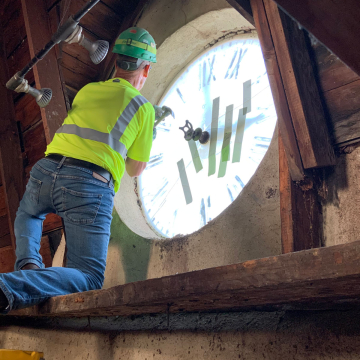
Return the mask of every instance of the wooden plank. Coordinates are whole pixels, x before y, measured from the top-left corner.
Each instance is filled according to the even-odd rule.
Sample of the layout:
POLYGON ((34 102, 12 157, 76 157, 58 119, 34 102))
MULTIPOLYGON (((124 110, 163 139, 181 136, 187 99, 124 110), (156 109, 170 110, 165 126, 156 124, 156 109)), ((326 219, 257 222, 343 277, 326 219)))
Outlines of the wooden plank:
MULTIPOLYGON (((100 39, 106 40, 110 42, 114 39, 114 34, 116 34, 121 26, 124 16, 118 15, 103 3, 100 2, 92 8, 80 21, 80 25, 88 31, 92 33, 100 39)), ((68 14, 74 14, 82 8, 88 1, 86 0, 77 0, 76 2, 72 1, 69 8, 68 14)))
POLYGON ((293 216, 292 186, 293 186, 290 174, 285 150, 280 132, 279 133, 279 180, 280 202, 281 233, 282 252, 283 254, 293 252, 294 250, 293 216))
MULTIPOLYGON (((5 237, 3 236, 8 235, 10 234, 10 230, 7 216, 6 214, 2 216, 0 216, 0 238, 5 237)), ((11 245, 11 241, 10 244, 8 245, 11 245)))
POLYGON ((39 106, 38 106, 34 97, 25 95, 18 100, 15 104, 15 114, 16 120, 21 123, 21 131, 24 132, 32 126, 36 124, 41 118, 41 112, 39 106))
POLYGON ((321 88, 323 92, 329 91, 348 84, 354 81, 359 80, 359 76, 342 62, 338 57, 329 51, 326 47, 319 43, 313 45, 314 62, 316 62, 317 70, 321 88))
POLYGON ((254 26, 255 26, 250 0, 227 0, 228 3, 233 7, 248 21, 254 26))
POLYGON ((223 266, 131 283, 107 289, 74 294, 53 298, 39 306, 12 312, 11 315, 32 316, 96 316, 119 315, 124 316, 151 313, 208 311, 212 310, 223 311, 259 306, 288 304, 300 302, 309 303, 316 301, 333 301, 360 297, 360 240, 351 243, 304 251, 248 261, 238 264, 223 266))
POLYGON ((13 249, 12 246, 5 246, 7 247, 0 248, 0 273, 5 273, 14 271, 15 258, 15 254, 13 249))
POLYGON ((78 74, 62 66, 60 66, 62 72, 67 85, 78 91, 79 90, 84 86, 90 82, 92 81, 92 80, 82 74, 78 74))
POLYGON ((300 183, 296 183, 291 180, 284 147, 282 140, 281 134, 279 134, 279 178, 280 200, 281 233, 282 245, 282 252, 287 253, 295 251, 305 250, 320 247, 322 240, 322 212, 320 199, 318 199, 318 194, 311 179, 307 178, 300 183))
POLYGON ((99 68, 95 69, 95 68, 84 63, 78 60, 67 53, 63 51, 62 56, 62 61, 61 63, 62 67, 67 69, 71 72, 84 78, 88 79, 88 83, 96 80, 99 72, 98 73, 99 68))
POLYGON ((289 110, 280 72, 277 58, 263 2, 262 0, 251 0, 253 14, 263 54, 274 101, 278 117, 278 124, 283 140, 286 151, 290 173, 293 180, 296 181, 302 180, 304 175, 301 158, 297 142, 292 123, 291 115, 289 110))
POLYGON ((358 0, 349 0, 345 1, 341 0, 318 0, 316 1, 302 0, 295 1, 291 0, 275 0, 279 5, 335 54, 360 76, 360 40, 358 36, 360 29, 360 9, 358 0))
POLYGON ((5 195, 5 191, 3 186, 0 186, 0 217, 5 216, 7 216, 7 211, 5 195))
POLYGON ((131 14, 136 8, 139 2, 139 0, 128 1, 110 0, 101 0, 101 2, 110 8, 116 13, 119 15, 125 16, 131 14))
MULTIPOLYGON (((8 65, 10 76, 14 75, 15 73, 19 71, 26 66, 31 59, 30 56, 29 48, 28 44, 28 40, 25 38, 24 40, 8 58, 8 65)), ((28 80, 29 84, 31 84, 35 82, 34 73, 32 69, 26 76, 27 81, 28 80)))
POLYGON ((61 217, 55 214, 51 213, 49 213, 43 223, 43 234, 45 234, 51 232, 55 230, 61 229, 63 226, 61 217))
POLYGON ((42 121, 40 121, 32 127, 30 129, 23 133, 24 148, 27 160, 27 165, 33 166, 36 162, 44 157, 45 150, 47 145, 42 121))
POLYGON ((12 246, 11 236, 10 233, 5 235, 1 237, 0 238, 0 248, 1 248, 9 246, 13 247, 12 246))
POLYGON ((360 137, 360 80, 356 81, 336 89, 326 92, 324 96, 333 129, 334 143, 337 144, 347 142, 360 137))
POLYGON ((1 172, 3 193, 5 194, 5 202, 13 248, 15 250, 15 238, 13 226, 20 200, 24 191, 23 182, 23 164, 18 131, 15 119, 15 114, 11 91, 7 90, 5 85, 10 77, 8 71, 3 39, 0 33, 0 106, 1 110, 0 115, 0 170, 1 172))
POLYGON ((1 24, 3 36, 5 47, 5 51, 6 57, 9 57, 12 53, 24 40, 26 36, 26 32, 20 0, 14 0, 7 3, 1 15, 1 24))
MULTIPOLYGON (((51 88, 53 93, 52 99, 49 105, 41 109, 43 124, 47 143, 50 143, 56 131, 62 124, 64 119, 67 115, 64 95, 60 78, 59 69, 56 56, 55 49, 52 49, 46 56, 46 57, 35 66, 34 71, 35 79, 37 88, 51 88)), ((41 0, 21 0, 30 52, 31 57, 34 57, 37 52, 42 49, 44 45, 48 42, 52 35, 49 27, 48 16, 46 9, 45 2, 41 0)))
POLYGON ((44 264, 46 268, 52 266, 52 259, 50 247, 49 238, 48 236, 43 236, 41 239, 40 246, 40 250, 39 252, 42 257, 42 261, 44 264))
POLYGON ((265 8, 270 27, 282 79, 301 156, 303 165, 305 169, 335 165, 335 158, 333 148, 331 143, 325 115, 314 73, 307 45, 304 31, 299 29, 296 23, 287 15, 281 11, 273 0, 264 0, 265 8))

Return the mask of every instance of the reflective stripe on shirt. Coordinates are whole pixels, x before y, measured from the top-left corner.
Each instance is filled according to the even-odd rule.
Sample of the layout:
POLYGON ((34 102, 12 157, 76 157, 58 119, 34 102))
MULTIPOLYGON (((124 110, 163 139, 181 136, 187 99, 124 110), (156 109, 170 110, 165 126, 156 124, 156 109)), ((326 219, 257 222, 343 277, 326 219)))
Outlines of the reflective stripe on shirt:
POLYGON ((110 133, 105 133, 89 128, 83 128, 78 126, 74 124, 64 124, 58 129, 56 133, 74 134, 84 139, 97 141, 108 145, 115 151, 119 153, 124 159, 127 153, 126 146, 122 143, 120 141, 121 136, 123 135, 129 123, 141 106, 149 102, 143 96, 139 95, 131 100, 122 113, 110 133))

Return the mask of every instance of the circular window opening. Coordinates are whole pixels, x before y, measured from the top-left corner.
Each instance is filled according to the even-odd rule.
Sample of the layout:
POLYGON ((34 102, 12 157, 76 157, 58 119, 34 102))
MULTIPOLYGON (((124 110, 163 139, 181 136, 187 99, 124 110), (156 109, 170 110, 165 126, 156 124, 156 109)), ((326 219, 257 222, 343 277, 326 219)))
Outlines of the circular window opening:
POLYGON ((157 127, 157 135, 154 141, 149 162, 140 179, 139 188, 144 212, 149 224, 156 233, 164 237, 173 237, 179 234, 189 234, 199 229, 217 216, 234 201, 255 172, 270 144, 277 118, 259 41, 255 39, 234 38, 229 41, 222 42, 208 49, 192 62, 175 80, 165 93, 159 105, 166 105, 174 111, 176 119, 169 117, 157 127), (205 144, 192 140, 188 141, 184 140, 184 132, 178 128, 185 125, 186 120, 190 121, 194 129, 199 128, 210 133, 210 140, 205 144))

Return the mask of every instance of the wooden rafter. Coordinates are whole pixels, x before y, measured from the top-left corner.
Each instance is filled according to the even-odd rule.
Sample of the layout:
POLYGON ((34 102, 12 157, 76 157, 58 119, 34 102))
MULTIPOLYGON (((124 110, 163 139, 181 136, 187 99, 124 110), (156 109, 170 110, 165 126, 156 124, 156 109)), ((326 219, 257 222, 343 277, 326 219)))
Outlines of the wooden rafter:
POLYGON ((228 3, 233 7, 248 21, 253 25, 255 26, 250 0, 227 0, 228 3))
POLYGON ((282 137, 286 151, 287 159, 291 176, 294 181, 302 180, 304 176, 303 167, 297 141, 294 130, 288 104, 280 71, 276 52, 274 46, 269 25, 264 6, 263 0, 251 0, 254 19, 260 42, 265 62, 267 72, 278 117, 278 124, 282 137))
POLYGON ((15 119, 15 113, 12 92, 6 89, 5 84, 10 79, 2 35, 0 34, 0 122, 0 168, 2 187, 2 193, 5 199, 5 212, 7 216, 13 251, 15 250, 14 222, 19 204, 24 190, 23 185, 23 165, 18 130, 15 119))
POLYGON ((334 302, 338 300, 360 298, 360 241, 352 243, 317 249, 308 250, 272 257, 248 261, 241 263, 131 283, 107 289, 74 294, 53 298, 40 306, 13 312, 12 315, 31 316, 79 316, 136 315, 150 313, 180 312, 239 309, 265 305, 275 305, 301 303, 310 303, 316 301, 334 302))
MULTIPOLYGON (((67 114, 63 90, 61 82, 60 72, 55 51, 53 48, 34 68, 34 75, 37 88, 51 88, 53 95, 52 99, 49 105, 41 109, 41 113, 45 132, 46 142, 50 143, 56 131, 62 124, 67 114)), ((49 17, 47 11, 45 2, 42 0, 21 0, 30 52, 32 58, 51 38, 52 34, 50 30, 49 17)))
POLYGON ((360 40, 358 35, 360 31, 360 8, 358 0, 315 0, 275 0, 287 13, 295 19, 359 75, 360 75, 360 40))
POLYGON ((306 41, 305 34, 290 17, 279 9, 273 0, 264 0, 265 9, 270 28, 282 79, 300 152, 304 169, 335 165, 335 158, 333 148, 331 143, 324 110, 320 97, 319 89, 315 80, 315 76, 306 41))

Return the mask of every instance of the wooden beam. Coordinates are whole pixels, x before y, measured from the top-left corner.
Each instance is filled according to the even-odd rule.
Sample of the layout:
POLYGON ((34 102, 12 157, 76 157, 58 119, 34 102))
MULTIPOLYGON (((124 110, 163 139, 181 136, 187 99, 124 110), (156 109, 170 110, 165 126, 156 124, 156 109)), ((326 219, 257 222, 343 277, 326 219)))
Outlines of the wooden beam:
POLYGON ((3 38, 0 33, 0 120, 0 170, 2 181, 2 194, 4 201, 6 213, 8 220, 13 251, 15 250, 14 222, 19 204, 21 198, 24 190, 23 183, 23 165, 18 130, 15 118, 15 113, 12 92, 6 89, 5 84, 10 79, 5 53, 3 38))
POLYGON ((360 241, 324 248, 308 250, 248 261, 238 264, 224 266, 170 276, 131 283, 107 289, 74 294, 53 298, 39 306, 12 312, 12 315, 29 316, 97 316, 118 315, 125 316, 152 313, 206 311, 215 310, 222 311, 268 305, 278 305, 322 301, 333 302, 346 299, 360 298, 360 241))
POLYGON ((255 26, 250 0, 227 0, 228 3, 234 8, 248 21, 254 26, 255 26))
MULTIPOLYGON (((45 134, 46 142, 50 143, 56 131, 62 124, 67 115, 66 106, 61 80, 59 67, 57 61, 55 49, 52 49, 34 68, 34 75, 37 88, 51 88, 53 95, 52 99, 48 106, 41 109, 41 112, 45 134)), ((50 30, 49 18, 44 0, 21 0, 30 52, 31 57, 34 57, 37 52, 42 49, 47 42, 51 39, 52 34, 50 30)))
POLYGON ((310 0, 276 0, 277 4, 285 11, 296 20, 313 35, 359 75, 360 75, 360 39, 358 35, 360 32, 360 8, 358 0, 318 0, 314 1, 310 0))
POLYGON ((319 201, 317 192, 311 179, 305 177, 305 181, 298 183, 293 182, 291 178, 281 135, 279 133, 279 178, 280 200, 281 233, 282 249, 282 253, 286 253, 320 247, 322 240, 322 215, 321 202, 319 201))
POLYGON ((278 117, 278 124, 283 140, 286 152, 289 169, 291 176, 294 181, 298 181, 302 180, 304 176, 304 172, 298 145, 293 126, 282 79, 279 68, 278 61, 273 42, 270 29, 265 10, 264 5, 262 0, 251 0, 251 4, 253 12, 254 19, 260 42, 265 62, 267 72, 278 117))
POLYGON ((12 246, 8 246, 0 248, 0 273, 5 273, 14 271, 15 257, 15 255, 14 250, 12 246))
POLYGON ((273 0, 264 0, 265 9, 271 32, 271 34, 274 44, 280 71, 287 99, 304 168, 306 169, 318 167, 330 166, 335 164, 335 158, 332 144, 331 143, 324 110, 321 100, 318 86, 315 79, 315 76, 307 45, 304 31, 299 29, 296 23, 286 14, 279 9, 273 0))

